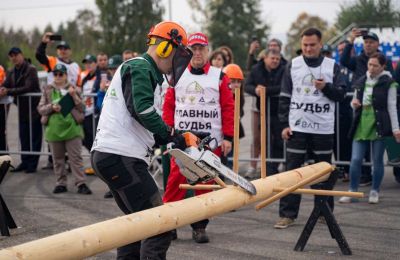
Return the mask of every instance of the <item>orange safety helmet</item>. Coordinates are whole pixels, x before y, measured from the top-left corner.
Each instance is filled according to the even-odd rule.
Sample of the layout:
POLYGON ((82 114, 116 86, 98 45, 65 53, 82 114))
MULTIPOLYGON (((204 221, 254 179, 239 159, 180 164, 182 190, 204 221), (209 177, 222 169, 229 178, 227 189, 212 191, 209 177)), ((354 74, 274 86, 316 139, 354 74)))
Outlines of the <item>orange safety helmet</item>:
POLYGON ((243 72, 242 71, 240 67, 236 64, 228 64, 223 70, 223 72, 229 77, 227 78, 234 79, 238 79, 243 80, 244 78, 243 72))
POLYGON ((171 34, 175 34, 177 33, 172 33, 174 29, 178 32, 176 36, 182 39, 180 41, 185 47, 188 43, 186 31, 183 28, 183 27, 178 24, 174 22, 168 21, 163 21, 154 26, 150 29, 150 31, 147 36, 150 40, 151 37, 159 37, 168 40, 172 40, 174 44, 175 42, 178 46, 179 42, 171 38, 171 34))

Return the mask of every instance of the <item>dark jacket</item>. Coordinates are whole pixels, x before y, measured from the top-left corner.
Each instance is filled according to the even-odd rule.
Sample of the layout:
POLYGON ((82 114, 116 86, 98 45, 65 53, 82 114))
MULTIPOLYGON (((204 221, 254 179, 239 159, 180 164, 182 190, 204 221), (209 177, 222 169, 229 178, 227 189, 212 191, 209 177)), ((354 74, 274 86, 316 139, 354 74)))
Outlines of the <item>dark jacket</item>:
POLYGON ((36 68, 27 62, 25 61, 19 69, 15 67, 8 72, 6 80, 3 85, 5 87, 8 89, 8 96, 14 96, 14 103, 18 106, 19 116, 20 121, 29 122, 29 116, 31 113, 32 119, 38 119, 39 115, 36 109, 40 99, 40 96, 31 98, 31 104, 29 108, 29 97, 17 97, 20 95, 27 93, 33 92, 40 93, 40 90, 38 76, 36 68))
MULTIPOLYGON (((379 78, 377 84, 373 87, 372 98, 372 106, 374 110, 375 114, 377 135, 380 138, 386 136, 392 136, 392 131, 390 117, 388 111, 388 93, 390 86, 394 81, 392 78, 387 75, 384 75, 379 78)), ((349 138, 353 138, 359 123, 362 114, 363 106, 362 106, 354 110, 354 115, 351 127, 349 133, 349 138)), ((357 94, 356 98, 362 102, 364 93, 364 88, 367 78, 365 74, 364 76, 360 78, 354 83, 353 87, 357 90, 357 94)))
MULTIPOLYGON (((369 57, 368 57, 363 50, 360 54, 360 55, 351 57, 351 53, 354 45, 350 43, 346 45, 342 55, 340 58, 340 64, 345 67, 353 71, 353 76, 352 83, 354 83, 360 78, 364 76, 367 71, 368 67, 367 66, 369 57)), ((393 76, 394 73, 392 63, 392 62, 388 57, 387 59, 386 66, 385 70, 389 71, 393 76)))
POLYGON ((394 78, 399 85, 400 83, 400 60, 397 64, 396 70, 395 70, 394 74, 394 78))
POLYGON ((270 98, 270 112, 271 116, 277 116, 279 100, 279 95, 281 88, 281 83, 284 72, 284 66, 280 65, 274 70, 269 71, 265 68, 265 64, 263 60, 260 60, 252 69, 249 75, 246 80, 245 87, 245 92, 257 98, 257 102, 256 105, 259 110, 260 108, 260 98, 256 94, 255 90, 257 85, 261 85, 266 86, 266 96, 270 98))
POLYGON ((96 78, 94 83, 93 86, 93 91, 91 92, 96 93, 98 92, 100 88, 101 78, 101 74, 108 74, 107 71, 108 70, 102 70, 99 68, 97 68, 95 74, 96 74, 96 78))
MULTIPOLYGON (((253 54, 248 54, 247 60, 246 63, 246 68, 249 73, 254 65, 255 66, 260 60, 257 61, 257 56, 253 54)), ((280 65, 284 67, 285 66, 287 65, 288 61, 281 55, 280 65)))
MULTIPOLYGON (((282 81, 281 92, 279 99, 279 108, 278 115, 283 128, 289 127, 289 119, 290 105, 293 88, 293 84, 291 74, 291 61, 286 67, 282 81)), ((344 100, 346 92, 345 93, 346 85, 345 79, 340 70, 340 66, 337 64, 335 64, 333 74, 333 83, 326 83, 325 87, 322 89, 322 93, 328 98, 333 101, 339 102, 344 100)), ((323 61, 324 57, 321 56, 317 58, 306 58, 303 56, 306 64, 310 67, 317 67, 321 65, 323 61)))

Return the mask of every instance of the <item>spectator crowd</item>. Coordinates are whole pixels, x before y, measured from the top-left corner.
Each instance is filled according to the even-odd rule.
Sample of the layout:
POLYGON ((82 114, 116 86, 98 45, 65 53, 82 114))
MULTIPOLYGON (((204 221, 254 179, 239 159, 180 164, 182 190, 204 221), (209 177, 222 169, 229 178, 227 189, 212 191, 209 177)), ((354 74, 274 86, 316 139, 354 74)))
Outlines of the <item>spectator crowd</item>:
MULTIPOLYGON (((234 55, 228 46, 221 46, 211 51, 212 44, 204 33, 198 32, 187 36, 187 45, 193 54, 187 68, 182 69, 181 78, 171 86, 169 75, 154 74, 153 80, 161 83, 156 92, 163 97, 153 104, 167 126, 179 130, 206 131, 217 141, 217 148, 213 151, 228 167, 233 168, 231 162, 234 132, 234 88, 240 88, 240 117, 252 117, 252 133, 245 133, 241 124, 239 136, 252 135, 251 162, 243 177, 250 179, 258 178, 257 164, 260 153, 260 100, 261 90, 265 89, 266 101, 268 159, 266 165, 268 175, 300 167, 305 163, 335 160, 342 173, 342 181, 349 181, 349 191, 357 191, 360 186, 371 186, 368 202, 372 204, 379 203, 380 186, 384 175, 384 155, 386 151, 396 181, 400 183, 400 133, 399 124, 400 62, 396 65, 379 51, 380 38, 373 32, 353 28, 348 38, 333 46, 323 44, 321 32, 315 28, 308 28, 300 35, 301 49, 299 55, 290 60, 285 58, 282 52, 282 42, 278 39, 270 39, 265 47, 255 38, 249 45, 246 67, 243 71, 235 62, 234 55), (243 111, 245 93, 253 98, 252 111, 243 111), (357 56, 354 51, 354 40, 363 39, 363 50, 357 56), (336 61, 331 57, 335 50, 340 58, 336 61), (370 166, 365 165, 363 161, 370 162, 370 166)), ((78 193, 87 195, 92 193, 86 182, 86 176, 97 173, 92 167, 83 169, 82 146, 91 153, 92 147, 99 147, 95 135, 105 98, 118 95, 115 88, 108 89, 113 81, 123 81, 120 76, 132 67, 128 66, 132 60, 142 59, 143 66, 148 66, 150 57, 126 49, 122 54, 107 54, 103 52, 85 55, 81 61, 82 67, 71 59, 72 49, 67 41, 51 41, 52 32, 46 32, 36 50, 36 58, 47 73, 47 84, 40 88, 37 70, 19 47, 11 47, 7 55, 14 66, 6 72, 0 65, 0 151, 7 153, 6 125, 9 108, 14 103, 18 108, 19 137, 22 151, 21 163, 12 170, 32 174, 37 171, 43 136, 51 153, 47 166, 53 169, 56 179, 53 193, 63 193, 68 191, 66 168, 70 169, 78 193), (57 56, 47 55, 47 48, 55 43, 57 56), (25 95, 28 93, 41 93, 41 95, 25 95)), ((187 193, 177 187, 186 181, 174 159, 164 159, 165 193, 162 199, 164 203, 184 199, 187 193)), ((274 227, 280 229, 290 227, 298 217, 301 195, 291 194, 280 200, 279 213, 280 218, 274 227)), ((192 224, 194 242, 207 243, 209 239, 205 229, 210 220, 206 219, 192 224)), ((127 106, 128 114, 145 125, 150 124, 151 119, 134 110, 141 108, 127 106)), ((135 87, 123 86, 125 102, 137 102, 143 91, 137 90, 134 100, 129 99, 135 87)), ((109 184, 110 190, 106 192, 105 197, 123 200, 115 187, 109 184)), ((341 196, 338 203, 353 203, 355 199, 341 196)), ((156 50, 159 56, 166 55, 167 46, 162 50, 156 50)), ((329 206, 334 209, 334 198, 328 198, 329 206)), ((140 82, 138 78, 133 77, 131 81, 140 82)), ((150 37, 149 46, 159 42, 152 42, 150 37)), ((178 236, 174 230, 173 239, 178 236)))

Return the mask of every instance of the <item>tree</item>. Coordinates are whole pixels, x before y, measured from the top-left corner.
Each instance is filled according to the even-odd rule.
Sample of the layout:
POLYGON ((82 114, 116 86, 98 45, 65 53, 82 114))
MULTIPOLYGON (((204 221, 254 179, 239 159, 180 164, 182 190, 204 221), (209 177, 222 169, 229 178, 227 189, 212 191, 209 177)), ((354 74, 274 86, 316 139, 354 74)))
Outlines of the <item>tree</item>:
POLYGON ((250 43, 252 37, 254 36, 261 40, 265 39, 269 30, 269 26, 263 22, 260 17, 261 13, 259 0, 230 0, 207 0, 203 8, 199 2, 200 1, 192 0, 190 2, 191 6, 201 13, 205 19, 205 31, 209 38, 211 44, 214 49, 220 46, 225 45, 231 48, 234 54, 234 62, 245 68, 248 44, 250 43))
POLYGON ((303 12, 297 18, 292 24, 287 34, 287 43, 285 49, 286 55, 293 57, 296 55, 296 51, 301 48, 300 41, 300 36, 303 31, 308 28, 313 27, 319 29, 322 33, 323 36, 322 41, 325 42, 336 34, 336 28, 329 28, 327 22, 318 16, 313 16, 303 12))
POLYGON ((12 64, 9 59, 8 52, 11 47, 19 47, 23 52, 25 57, 30 59, 34 62, 34 50, 35 50, 30 42, 30 34, 26 32, 21 28, 16 30, 11 27, 7 30, 6 28, 2 27, 0 29, 0 63, 3 67, 7 68, 11 68, 12 64))
POLYGON ((99 43, 101 47, 101 50, 111 55, 122 52, 125 49, 131 49, 135 51, 143 52, 146 46, 145 43, 146 36, 152 26, 161 21, 164 10, 160 5, 160 0, 137 1, 133 0, 126 0, 122 1, 116 0, 96 0, 96 4, 100 11, 99 21, 102 29, 102 33, 100 36, 99 43))
POLYGON ((400 26, 400 19, 399 4, 395 5, 391 0, 358 0, 352 4, 347 4, 341 5, 341 9, 338 15, 337 20, 337 26, 340 30, 344 29, 352 23, 355 23, 360 26, 387 27, 400 26))
MULTIPOLYGON (((84 56, 89 53, 95 55, 101 51, 105 52, 109 55, 120 54, 125 49, 132 49, 140 52, 145 50, 146 35, 151 27, 162 20, 162 14, 164 10, 160 5, 160 0, 139 1, 137 0, 95 0, 100 11, 99 15, 88 9, 79 10, 74 18, 64 23, 59 24, 56 31, 50 24, 42 31, 36 28, 30 31, 25 31, 21 29, 7 28, 0 26, 0 64, 10 68, 9 60, 7 56, 8 50, 13 46, 19 46, 27 57, 31 58, 32 62, 39 68, 39 64, 34 57, 36 49, 40 42, 42 37, 45 32, 50 32, 61 34, 64 40, 68 42, 73 50, 71 58, 75 61, 80 62, 84 56)), ((56 55, 56 51, 55 47, 57 43, 53 43, 48 46, 46 52, 50 55, 56 55)))
POLYGON ((209 11, 207 7, 208 2, 206 2, 198 0, 188 0, 188 3, 192 10, 192 18, 195 23, 199 25, 200 25, 200 30, 205 32, 206 28, 206 24, 208 20, 209 22, 209 11))

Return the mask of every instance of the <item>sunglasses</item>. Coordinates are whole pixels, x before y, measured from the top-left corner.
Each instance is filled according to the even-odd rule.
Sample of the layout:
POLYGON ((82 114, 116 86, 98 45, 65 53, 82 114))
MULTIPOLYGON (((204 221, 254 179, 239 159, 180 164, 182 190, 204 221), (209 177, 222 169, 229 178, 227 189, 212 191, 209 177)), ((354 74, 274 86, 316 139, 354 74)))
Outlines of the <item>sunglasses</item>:
POLYGON ((56 77, 61 77, 65 74, 64 73, 60 73, 62 72, 58 73, 57 72, 52 74, 56 77))

